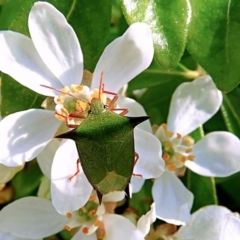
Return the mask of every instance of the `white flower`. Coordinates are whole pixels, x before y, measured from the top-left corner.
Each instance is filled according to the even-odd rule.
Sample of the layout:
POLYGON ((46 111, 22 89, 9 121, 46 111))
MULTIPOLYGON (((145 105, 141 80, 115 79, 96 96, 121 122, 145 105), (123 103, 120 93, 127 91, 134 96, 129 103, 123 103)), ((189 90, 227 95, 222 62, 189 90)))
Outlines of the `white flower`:
MULTIPOLYGON (((72 239, 92 239, 97 240, 97 237, 106 240, 120 240, 124 239, 133 240, 144 240, 144 238, 147 226, 136 227, 127 219, 119 215, 106 212, 107 208, 111 212, 116 206, 113 201, 119 198, 119 194, 112 194, 104 196, 103 201, 108 200, 112 201, 110 205, 107 204, 99 206, 96 200, 96 196, 91 198, 84 207, 74 212, 66 214, 66 216, 58 214, 52 205, 50 201, 36 197, 27 197, 16 201, 6 206, 0 213, 0 235, 7 237, 12 240, 29 239, 41 239, 56 233, 64 229, 69 230, 73 229, 76 233, 72 239)), ((153 210, 144 216, 143 215, 145 224, 151 224, 150 218, 153 219, 153 210)))
POLYGON ((193 139, 187 135, 199 127, 214 115, 218 110, 222 102, 222 94, 216 87, 212 80, 208 75, 197 79, 192 82, 181 84, 175 91, 172 97, 167 123, 160 126, 155 134, 162 143, 163 153, 163 158, 165 161, 167 169, 160 178, 156 179, 152 191, 153 197, 156 204, 156 211, 158 218, 162 219, 170 223, 178 225, 183 224, 189 220, 193 199, 192 193, 188 191, 177 177, 176 175, 182 175, 186 166, 193 171, 204 176, 216 176, 221 177, 228 176, 240 170, 240 142, 238 138, 232 134, 227 132, 214 132, 208 134, 195 144, 193 139))
MULTIPOLYGON (((81 49, 77 38, 72 28, 61 13, 51 5, 45 2, 36 2, 31 10, 28 22, 31 39, 19 33, 8 31, 0 31, 0 70, 9 75, 25 86, 40 94, 53 97, 60 94, 54 90, 40 85, 49 86, 53 88, 66 90, 65 86, 69 86, 69 90, 73 92, 78 88, 83 75, 83 58, 81 49)), ((134 77, 148 67, 152 60, 153 56, 153 45, 150 28, 146 24, 140 23, 136 23, 131 25, 124 35, 116 39, 106 47, 95 69, 91 85, 91 89, 98 88, 101 74, 103 72, 105 89, 112 92, 116 92, 134 77)), ((54 117, 55 112, 50 110, 34 109, 24 111, 15 113, 4 118, 0 123, 0 130, 1 134, 0 139, 1 145, 0 162, 7 166, 18 166, 38 156, 52 139, 61 125, 61 121, 54 117)), ((140 141, 144 134, 145 148, 149 150, 145 155, 142 149, 139 150, 139 162, 148 157, 147 153, 153 151, 158 158, 158 153, 159 145, 150 143, 149 140, 157 142, 151 135, 139 129, 135 131, 136 145, 136 151, 138 151, 138 138, 140 141)), ((55 102, 59 103, 56 108, 57 114, 59 110, 66 110, 60 107, 61 97, 55 97, 55 102)), ((92 93, 89 89, 85 88, 82 90, 88 99, 92 93)), ((150 122, 142 124, 142 127, 150 129, 150 122)), ((123 101, 131 102, 131 100, 123 99, 123 101)))
POLYGON ((194 240, 203 240, 201 239, 208 240, 238 240, 240 235, 240 223, 239 214, 236 215, 226 208, 221 206, 206 206, 193 213, 190 220, 186 225, 181 227, 175 235, 174 233, 173 239, 182 240, 187 240, 185 239, 194 240))

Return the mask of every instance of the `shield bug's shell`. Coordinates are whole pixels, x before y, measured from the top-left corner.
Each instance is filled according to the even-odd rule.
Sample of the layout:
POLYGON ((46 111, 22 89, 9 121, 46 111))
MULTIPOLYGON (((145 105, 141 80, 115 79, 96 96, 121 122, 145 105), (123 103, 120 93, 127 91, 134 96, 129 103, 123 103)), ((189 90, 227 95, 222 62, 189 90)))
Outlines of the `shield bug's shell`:
POLYGON ((133 130, 135 126, 149 118, 148 116, 138 117, 129 117, 123 116, 106 109, 105 105, 98 99, 94 98, 91 102, 91 107, 87 117, 77 128, 58 136, 60 138, 66 138, 74 140, 78 151, 82 168, 89 181, 97 192, 100 201, 101 203, 102 196, 113 191, 125 191, 128 195, 128 185, 133 172, 135 158, 134 141, 133 130))

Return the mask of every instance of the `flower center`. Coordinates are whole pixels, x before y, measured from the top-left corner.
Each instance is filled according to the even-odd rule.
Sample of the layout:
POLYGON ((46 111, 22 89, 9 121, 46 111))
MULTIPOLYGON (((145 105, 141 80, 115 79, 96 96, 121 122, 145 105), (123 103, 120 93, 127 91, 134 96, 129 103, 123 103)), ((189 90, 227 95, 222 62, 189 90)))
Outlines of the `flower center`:
POLYGON ((167 169, 171 171, 175 171, 180 168, 184 167, 184 164, 187 160, 194 161, 195 156, 191 155, 192 149, 192 147, 194 143, 194 139, 190 136, 186 136, 182 137, 181 134, 172 132, 167 129, 167 124, 162 124, 159 128, 156 133, 156 135, 162 143, 162 147, 163 153, 162 157, 166 164, 167 169))
POLYGON ((92 91, 90 91, 89 87, 82 85, 71 85, 71 87, 70 88, 66 86, 62 89, 59 91, 62 93, 54 98, 55 105, 56 103, 55 110, 55 117, 61 121, 65 121, 68 126, 74 125, 80 125, 83 120, 87 117, 89 109, 90 109, 91 101, 94 98, 100 98, 103 104, 107 103, 106 102, 106 95, 103 93, 99 93, 99 89, 95 89, 92 91))
POLYGON ((65 225, 64 229, 69 231, 73 229, 73 228, 80 227, 80 231, 84 234, 90 234, 96 231, 102 224, 102 216, 105 212, 104 207, 103 205, 99 206, 99 205, 96 201, 96 197, 92 196, 86 204, 81 208, 79 210, 72 213, 67 213, 66 216, 67 218, 71 219, 71 222, 66 225, 65 225))

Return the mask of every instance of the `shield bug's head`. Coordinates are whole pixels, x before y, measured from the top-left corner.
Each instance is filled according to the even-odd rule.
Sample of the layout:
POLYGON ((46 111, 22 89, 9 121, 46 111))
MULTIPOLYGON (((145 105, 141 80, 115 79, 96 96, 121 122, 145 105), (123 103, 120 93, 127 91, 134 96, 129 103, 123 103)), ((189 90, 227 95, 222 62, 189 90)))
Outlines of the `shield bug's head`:
POLYGON ((107 105, 103 103, 102 102, 100 99, 95 98, 91 100, 91 105, 89 113, 95 114, 97 115, 102 113, 107 107, 107 105))

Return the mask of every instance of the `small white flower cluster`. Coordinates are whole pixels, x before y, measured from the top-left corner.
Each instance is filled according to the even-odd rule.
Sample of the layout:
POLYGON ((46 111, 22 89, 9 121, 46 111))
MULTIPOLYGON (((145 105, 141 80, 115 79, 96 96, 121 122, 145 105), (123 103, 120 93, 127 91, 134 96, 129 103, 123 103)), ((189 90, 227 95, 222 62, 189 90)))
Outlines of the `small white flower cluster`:
MULTIPOLYGON (((117 203, 124 198, 124 192, 114 192, 103 196, 103 203, 99 205, 93 188, 79 164, 80 172, 69 181, 76 171, 76 160, 79 158, 75 143, 71 140, 59 141, 53 138, 65 125, 65 130, 81 123, 84 119, 88 110, 88 104, 94 96, 99 94, 99 83, 102 72, 104 75, 104 86, 107 91, 118 92, 124 85, 150 65, 154 51, 150 27, 143 23, 136 23, 130 26, 126 32, 107 46, 97 64, 89 87, 81 85, 83 74, 83 58, 81 49, 75 33, 62 14, 51 5, 45 2, 38 2, 32 7, 29 17, 29 30, 31 38, 15 32, 7 31, 0 31, 0 70, 14 78, 23 85, 40 94, 54 98, 56 106, 54 110, 40 109, 32 109, 12 114, 0 121, 1 142, 0 163, 0 183, 4 184, 12 178, 16 172, 22 169, 25 163, 37 157, 40 168, 51 184, 51 201, 43 198, 48 190, 43 183, 39 191, 39 197, 28 197, 20 199, 6 206, 0 213, 0 239, 22 240, 41 239, 66 229, 73 233, 73 239, 94 240, 98 239, 121 240, 143 240, 148 233, 154 233, 150 226, 158 218, 175 225, 185 225, 171 237, 175 239, 235 239, 240 229, 239 219, 225 208, 214 206, 205 207, 191 216, 190 212, 193 202, 193 195, 176 176, 182 173, 186 167, 203 176, 228 176, 240 170, 240 140, 229 132, 214 132, 207 135, 195 144, 188 135, 212 117, 219 109, 222 102, 222 95, 209 76, 201 77, 189 83, 183 83, 177 88, 172 97, 167 124, 162 124, 153 135, 149 120, 141 124, 134 130, 135 149, 139 156, 133 172, 142 177, 132 177, 133 193, 140 189, 145 179, 154 179, 152 194, 154 202, 149 212, 140 218, 135 225, 125 217, 112 213, 117 203), (211 220, 208 226, 203 225, 210 216, 211 220), (231 233, 233 238, 226 238, 231 233), (218 237, 212 238, 213 234, 218 237)), ((119 95, 117 105, 126 108, 130 116, 143 116, 147 114, 138 103, 131 99, 119 95)), ((107 101, 104 94, 102 102, 107 101)))

